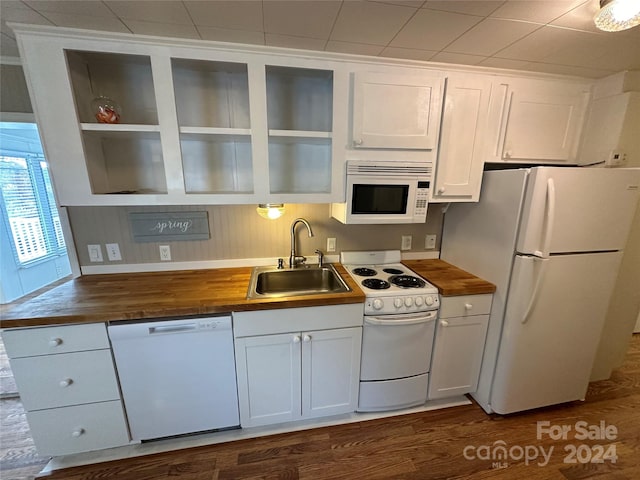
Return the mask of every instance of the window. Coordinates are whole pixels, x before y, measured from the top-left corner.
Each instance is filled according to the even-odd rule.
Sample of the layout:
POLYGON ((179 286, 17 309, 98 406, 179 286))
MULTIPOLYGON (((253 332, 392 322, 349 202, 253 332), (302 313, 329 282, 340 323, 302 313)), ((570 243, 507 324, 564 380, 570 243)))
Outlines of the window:
POLYGON ((56 207, 48 167, 42 155, 32 154, 11 156, 0 154, 0 180, 2 213, 12 236, 18 263, 22 265, 54 256, 65 255, 66 251, 60 220, 56 207))

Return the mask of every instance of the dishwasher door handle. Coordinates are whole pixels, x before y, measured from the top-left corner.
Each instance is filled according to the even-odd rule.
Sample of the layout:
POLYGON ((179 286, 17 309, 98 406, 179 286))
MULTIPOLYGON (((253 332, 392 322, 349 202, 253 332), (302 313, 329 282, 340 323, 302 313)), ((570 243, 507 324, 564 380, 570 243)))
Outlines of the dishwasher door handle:
POLYGON ((179 333, 197 330, 197 323, 188 323, 190 324, 174 325, 161 325, 150 327, 148 328, 149 334, 168 333, 179 333))

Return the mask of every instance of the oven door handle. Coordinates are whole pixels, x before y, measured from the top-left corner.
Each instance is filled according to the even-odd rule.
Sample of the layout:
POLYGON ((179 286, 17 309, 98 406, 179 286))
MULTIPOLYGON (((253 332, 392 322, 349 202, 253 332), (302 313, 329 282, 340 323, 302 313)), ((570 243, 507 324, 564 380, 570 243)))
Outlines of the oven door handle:
POLYGON ((399 315, 395 314, 383 317, 369 316, 364 316, 364 322, 373 325, 396 326, 426 323, 433 321, 437 318, 437 311, 431 311, 429 312, 423 312, 415 314, 399 315), (389 318, 393 316, 393 319, 389 318))

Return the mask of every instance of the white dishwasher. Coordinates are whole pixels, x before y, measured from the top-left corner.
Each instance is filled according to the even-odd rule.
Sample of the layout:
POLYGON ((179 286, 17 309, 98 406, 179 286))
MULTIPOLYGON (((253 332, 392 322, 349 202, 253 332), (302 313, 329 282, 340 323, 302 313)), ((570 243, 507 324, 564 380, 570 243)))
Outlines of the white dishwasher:
POLYGON ((239 426, 238 402, 231 316, 157 321, 153 322, 113 324, 108 327, 132 438, 140 441, 203 431, 239 426))

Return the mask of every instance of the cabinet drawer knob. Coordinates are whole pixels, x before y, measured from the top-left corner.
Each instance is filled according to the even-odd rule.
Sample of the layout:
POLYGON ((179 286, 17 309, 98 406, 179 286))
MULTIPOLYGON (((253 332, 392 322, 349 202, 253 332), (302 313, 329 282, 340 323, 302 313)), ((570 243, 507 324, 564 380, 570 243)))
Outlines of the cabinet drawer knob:
POLYGON ((57 337, 55 338, 50 339, 49 344, 50 347, 55 347, 61 345, 63 342, 64 341, 60 338, 57 337))
POLYGON ((304 335, 303 340, 305 342, 310 342, 312 338, 310 335, 304 335))
POLYGON ((473 307, 473 305, 469 303, 465 303, 464 308, 468 311, 472 309, 473 307))
POLYGON ((71 433, 72 437, 79 437, 85 433, 85 430, 82 428, 77 428, 71 433))
POLYGON ((64 379, 59 382, 59 386, 62 388, 65 388, 69 386, 73 383, 73 379, 69 378, 65 378, 67 379, 64 379))
POLYGON ((295 336, 294 336, 292 340, 294 344, 295 343, 300 343, 301 339, 302 338, 298 335, 297 335, 295 336))
POLYGON ((444 320, 441 320, 440 323, 441 326, 446 327, 449 325, 448 321, 444 320))

